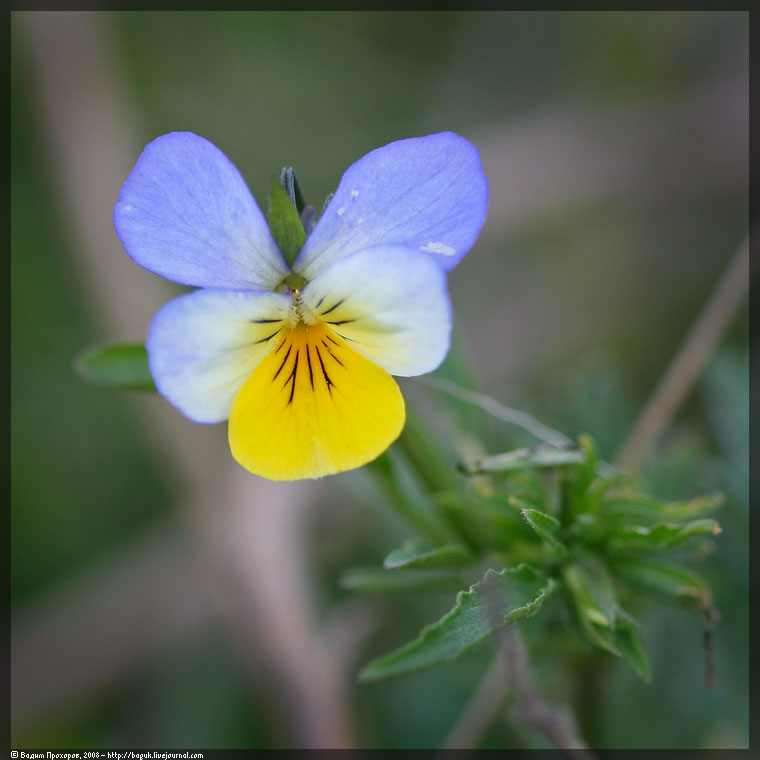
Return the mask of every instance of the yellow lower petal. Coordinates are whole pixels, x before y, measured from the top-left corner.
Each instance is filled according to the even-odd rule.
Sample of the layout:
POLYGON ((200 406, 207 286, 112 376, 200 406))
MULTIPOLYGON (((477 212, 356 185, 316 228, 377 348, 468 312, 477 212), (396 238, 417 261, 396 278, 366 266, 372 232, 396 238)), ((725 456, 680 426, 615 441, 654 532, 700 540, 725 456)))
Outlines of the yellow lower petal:
POLYGON ((322 324, 308 325, 302 323, 282 333, 274 350, 263 359, 238 393, 232 405, 229 423, 229 441, 233 456, 244 467, 254 473, 273 480, 315 478, 359 467, 377 457, 400 435, 405 419, 404 401, 397 384, 387 372, 352 350, 345 341, 322 324))

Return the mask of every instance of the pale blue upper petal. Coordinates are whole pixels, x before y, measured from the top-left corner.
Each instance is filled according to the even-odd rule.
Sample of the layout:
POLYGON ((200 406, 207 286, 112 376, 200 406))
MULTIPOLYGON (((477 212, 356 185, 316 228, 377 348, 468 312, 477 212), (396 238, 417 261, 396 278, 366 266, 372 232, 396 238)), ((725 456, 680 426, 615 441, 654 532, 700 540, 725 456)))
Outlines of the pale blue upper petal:
POLYGON ((146 344, 151 372, 159 392, 188 417, 198 422, 212 423, 227 419, 234 396, 261 360, 275 345, 280 330, 285 326, 291 301, 290 295, 267 292, 201 289, 174 299, 163 306, 156 314, 150 326, 146 344))
POLYGON ((303 290, 303 299, 314 315, 347 341, 350 347, 392 374, 410 376, 432 371, 444 360, 449 347, 452 320, 445 273, 429 255, 399 246, 381 246, 367 249, 336 261, 317 275, 303 290))
POLYGON ((488 187, 477 149, 467 140, 449 131, 424 137, 401 140, 372 151, 352 165, 344 174, 332 199, 294 262, 293 269, 310 280, 336 260, 375 245, 401 245, 428 253, 445 271, 453 268, 472 246, 485 219, 488 200, 488 187))
POLYGON ((272 289, 288 274, 289 270, 272 237, 266 221, 237 169, 218 148, 204 138, 189 132, 174 132, 159 137, 147 145, 121 189, 114 211, 114 222, 117 233, 129 255, 140 265, 171 280, 188 285, 206 287, 272 289))

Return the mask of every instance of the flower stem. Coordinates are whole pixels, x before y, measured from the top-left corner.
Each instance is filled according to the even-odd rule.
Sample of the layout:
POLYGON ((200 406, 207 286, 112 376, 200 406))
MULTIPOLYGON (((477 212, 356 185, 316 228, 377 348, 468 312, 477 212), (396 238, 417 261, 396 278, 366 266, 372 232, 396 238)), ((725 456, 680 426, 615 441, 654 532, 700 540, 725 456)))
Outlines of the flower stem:
MULTIPOLYGON (((397 465, 390 453, 386 453, 370 464, 368 468, 375 476, 386 497, 388 504, 413 528, 435 545, 439 546, 451 543, 454 538, 449 530, 424 507, 419 497, 413 494, 403 485, 397 465)), ((395 448, 394 453, 397 458, 404 455, 395 448)))
POLYGON ((493 398, 485 394, 467 389, 443 377, 431 376, 420 378, 421 382, 445 392, 464 402, 477 406, 492 416, 505 422, 519 426, 544 442, 556 445, 565 445, 573 443, 567 436, 543 424, 528 414, 505 406, 493 398))

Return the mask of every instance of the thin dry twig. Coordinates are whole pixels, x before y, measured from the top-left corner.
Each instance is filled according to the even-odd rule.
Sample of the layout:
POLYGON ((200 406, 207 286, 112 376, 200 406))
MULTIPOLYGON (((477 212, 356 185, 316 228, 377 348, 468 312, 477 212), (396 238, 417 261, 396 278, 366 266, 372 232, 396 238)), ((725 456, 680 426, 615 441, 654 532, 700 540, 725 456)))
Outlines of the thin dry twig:
POLYGON ((656 442, 671 422, 680 406, 688 395, 736 314, 744 299, 750 283, 749 256, 749 237, 747 237, 734 255, 729 265, 650 398, 616 460, 617 465, 625 469, 635 469, 641 465, 648 451, 656 442))

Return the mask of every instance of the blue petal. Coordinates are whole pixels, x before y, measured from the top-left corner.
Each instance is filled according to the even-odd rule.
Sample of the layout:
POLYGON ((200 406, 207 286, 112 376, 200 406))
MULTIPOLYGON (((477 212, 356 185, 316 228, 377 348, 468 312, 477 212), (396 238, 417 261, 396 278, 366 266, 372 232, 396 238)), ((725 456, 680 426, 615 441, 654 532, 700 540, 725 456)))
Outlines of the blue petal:
POLYGON ((488 200, 488 187, 477 149, 467 140, 449 131, 424 137, 401 140, 370 152, 350 167, 344 174, 336 192, 295 261, 293 269, 310 280, 334 261, 371 246, 382 245, 401 245, 429 253, 445 271, 453 268, 472 246, 485 219, 488 200))
POLYGON ((129 255, 139 264, 149 270, 182 284, 205 287, 272 289, 288 274, 289 270, 272 237, 266 221, 237 169, 218 148, 202 137, 189 132, 173 132, 157 138, 146 147, 121 189, 114 211, 114 222, 117 234, 129 255))
POLYGON ((267 292, 201 289, 169 301, 156 314, 150 327, 146 344, 151 372, 159 392, 187 416, 197 422, 217 422, 227 418, 234 397, 258 364, 274 348, 279 332, 286 326, 291 299, 290 295, 267 292))

